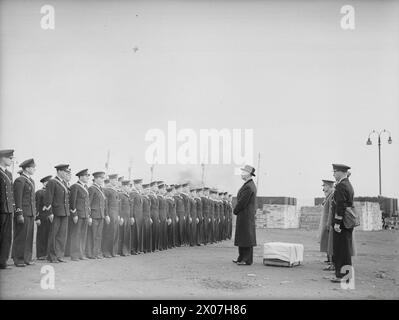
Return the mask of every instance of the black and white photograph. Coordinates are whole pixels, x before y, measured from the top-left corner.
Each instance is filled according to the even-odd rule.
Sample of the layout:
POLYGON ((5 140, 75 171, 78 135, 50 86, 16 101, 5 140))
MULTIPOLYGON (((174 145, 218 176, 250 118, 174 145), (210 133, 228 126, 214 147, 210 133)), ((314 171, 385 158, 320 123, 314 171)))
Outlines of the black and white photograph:
POLYGON ((252 314, 245 300, 399 300, 399 1, 393 0, 279 0, 0 0, 0 300, 132 300, 152 300, 147 316, 173 315, 178 318, 209 314, 236 317, 252 314), (185 302, 203 301, 194 308, 183 306, 185 302))

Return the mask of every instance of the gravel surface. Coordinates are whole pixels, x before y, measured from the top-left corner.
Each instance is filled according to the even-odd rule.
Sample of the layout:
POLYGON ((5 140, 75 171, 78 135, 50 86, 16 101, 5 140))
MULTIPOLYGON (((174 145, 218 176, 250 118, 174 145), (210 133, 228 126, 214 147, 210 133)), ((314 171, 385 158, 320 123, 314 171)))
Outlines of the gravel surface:
POLYGON ((317 232, 297 229, 286 230, 276 229, 257 230, 257 239, 259 244, 274 241, 302 243, 305 249, 303 265, 291 268, 266 266, 262 264, 263 249, 260 244, 254 250, 254 266, 238 266, 230 261, 237 256, 237 249, 231 241, 200 247, 185 247, 149 254, 108 259, 50 264, 55 269, 55 289, 41 289, 41 269, 48 262, 36 261, 36 265, 0 271, 0 299, 167 299, 278 299, 282 298, 301 299, 399 299, 399 231, 356 232, 357 255, 354 259, 355 277, 355 290, 343 290, 339 284, 331 283, 326 277, 331 276, 332 272, 323 271, 325 255, 318 251, 317 232))

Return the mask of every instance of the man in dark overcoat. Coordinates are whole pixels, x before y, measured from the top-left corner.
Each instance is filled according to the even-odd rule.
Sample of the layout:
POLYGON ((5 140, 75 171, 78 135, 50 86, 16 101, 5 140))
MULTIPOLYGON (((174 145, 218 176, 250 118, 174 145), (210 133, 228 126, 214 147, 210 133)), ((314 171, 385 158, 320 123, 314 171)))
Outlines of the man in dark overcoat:
POLYGON ((233 212, 237 216, 236 223, 236 227, 234 245, 238 247, 239 255, 237 259, 232 261, 238 265, 251 265, 253 262, 253 247, 256 246, 256 228, 255 224, 256 204, 256 187, 252 177, 255 176, 255 169, 247 164, 242 170, 241 177, 245 182, 238 192, 237 197, 237 203, 233 212))

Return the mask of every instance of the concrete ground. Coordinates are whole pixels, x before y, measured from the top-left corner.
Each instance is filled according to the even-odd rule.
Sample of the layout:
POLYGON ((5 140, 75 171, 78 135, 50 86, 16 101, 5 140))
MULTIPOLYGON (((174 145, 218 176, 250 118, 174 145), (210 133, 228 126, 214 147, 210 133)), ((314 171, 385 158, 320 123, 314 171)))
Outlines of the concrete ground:
POLYGON ((355 277, 355 290, 346 290, 324 278, 333 274, 323 270, 325 256, 318 251, 317 232, 297 229, 286 230, 276 229, 257 230, 257 239, 259 244, 274 241, 302 243, 305 249, 303 265, 291 268, 266 266, 262 265, 263 248, 260 244, 254 250, 254 266, 238 266, 230 261, 237 256, 237 249, 230 240, 207 246, 178 248, 166 251, 142 255, 99 260, 92 260, 52 264, 55 272, 55 288, 44 290, 40 285, 42 277, 41 268, 48 263, 38 260, 35 265, 7 270, 0 270, 0 299, 97 299, 101 298, 122 299, 278 299, 282 298, 303 299, 399 299, 399 231, 356 232, 357 255, 354 259, 355 277))

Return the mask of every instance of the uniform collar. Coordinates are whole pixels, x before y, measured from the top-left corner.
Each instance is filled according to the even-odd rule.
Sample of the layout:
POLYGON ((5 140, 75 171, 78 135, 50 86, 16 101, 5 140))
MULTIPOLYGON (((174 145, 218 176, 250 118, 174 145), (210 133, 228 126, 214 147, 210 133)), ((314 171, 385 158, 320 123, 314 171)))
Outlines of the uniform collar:
POLYGON ((31 177, 27 174, 24 172, 23 171, 21 175, 25 176, 27 179, 31 180, 31 177))
POLYGON ((349 177, 345 176, 342 178, 338 181, 337 181, 335 185, 339 184, 340 183, 344 180, 348 178, 349 177))
POLYGON ((30 177, 32 176, 30 176, 24 172, 20 175, 26 178, 24 179, 26 179, 32 184, 34 184, 34 182, 32 178, 30 177))

